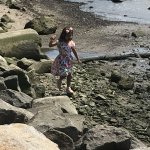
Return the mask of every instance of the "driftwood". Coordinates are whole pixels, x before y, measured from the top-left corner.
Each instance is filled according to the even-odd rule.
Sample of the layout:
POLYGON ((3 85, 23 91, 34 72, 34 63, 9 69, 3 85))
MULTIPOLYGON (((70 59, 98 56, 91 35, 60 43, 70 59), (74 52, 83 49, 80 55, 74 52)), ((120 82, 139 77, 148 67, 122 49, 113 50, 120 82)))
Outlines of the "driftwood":
POLYGON ((94 57, 86 58, 81 59, 81 60, 83 63, 97 60, 109 60, 107 61, 116 60, 121 60, 126 59, 130 57, 143 58, 149 58, 150 56, 150 52, 146 52, 148 53, 130 53, 126 54, 114 55, 106 55, 94 57))

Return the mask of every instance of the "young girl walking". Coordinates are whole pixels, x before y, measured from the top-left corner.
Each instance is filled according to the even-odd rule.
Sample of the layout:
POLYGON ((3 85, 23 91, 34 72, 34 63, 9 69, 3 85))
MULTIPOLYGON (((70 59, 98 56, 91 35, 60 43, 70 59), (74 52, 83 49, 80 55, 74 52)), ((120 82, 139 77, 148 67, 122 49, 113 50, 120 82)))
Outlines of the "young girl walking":
POLYGON ((65 27, 62 31, 62 32, 58 40, 56 40, 56 36, 52 36, 50 39, 49 46, 52 47, 57 45, 59 52, 59 54, 55 59, 52 65, 51 69, 51 73, 55 76, 59 76, 59 78, 57 82, 57 86, 59 90, 61 90, 61 86, 62 82, 63 79, 67 78, 67 85, 66 92, 69 94, 73 94, 73 90, 71 88, 72 69, 72 62, 73 60, 72 51, 78 62, 79 63, 80 61, 77 53, 75 47, 75 42, 72 40, 73 36, 73 28, 71 27, 65 27))

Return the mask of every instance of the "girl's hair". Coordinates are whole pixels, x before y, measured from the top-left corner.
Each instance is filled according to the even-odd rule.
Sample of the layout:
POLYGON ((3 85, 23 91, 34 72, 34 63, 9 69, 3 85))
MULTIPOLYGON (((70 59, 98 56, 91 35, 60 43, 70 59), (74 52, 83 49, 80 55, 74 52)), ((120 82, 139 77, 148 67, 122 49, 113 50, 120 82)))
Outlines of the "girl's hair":
POLYGON ((66 40, 66 35, 71 32, 72 32, 72 37, 73 35, 73 28, 71 27, 65 27, 62 31, 62 32, 58 40, 60 41, 58 42, 65 42, 66 40))

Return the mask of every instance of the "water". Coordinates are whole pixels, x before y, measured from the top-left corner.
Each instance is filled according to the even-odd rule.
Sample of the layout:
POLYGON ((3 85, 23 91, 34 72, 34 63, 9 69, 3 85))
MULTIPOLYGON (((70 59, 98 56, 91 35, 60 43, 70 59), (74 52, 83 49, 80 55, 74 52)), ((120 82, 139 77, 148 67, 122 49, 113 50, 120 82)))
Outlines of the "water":
MULTIPOLYGON (((56 57, 59 53, 58 49, 43 48, 42 48, 42 52, 44 52, 49 58, 53 59, 57 58, 56 57)), ((81 60, 83 58, 88 58, 97 57, 98 55, 98 53, 94 52, 82 52, 78 51, 78 54, 81 60)), ((74 57, 73 53, 72 56, 74 57)))
MULTIPOLYGON (((84 58, 82 59, 87 58, 95 58, 101 56, 105 56, 110 55, 114 56, 117 54, 115 53, 111 53, 111 54, 99 52, 82 52, 78 51, 79 58, 81 59, 84 58)), ((140 47, 136 48, 136 47, 132 49, 127 51, 126 53, 122 52, 119 53, 118 51, 117 55, 124 55, 128 54, 135 53, 139 54, 148 53, 150 54, 150 49, 146 48, 138 48, 140 47)), ((42 48, 42 50, 41 48, 42 52, 44 52, 49 58, 53 59, 57 58, 56 57, 59 53, 58 49, 46 48, 42 48)), ((71 55, 75 58, 73 54, 71 55)))
POLYGON ((65 1, 76 2, 85 3, 79 7, 83 11, 94 13, 96 15, 103 18, 103 19, 115 21, 120 21, 133 22, 145 24, 150 24, 150 10, 147 8, 150 8, 150 0, 125 0, 121 3, 115 3, 110 0, 67 0, 65 1))

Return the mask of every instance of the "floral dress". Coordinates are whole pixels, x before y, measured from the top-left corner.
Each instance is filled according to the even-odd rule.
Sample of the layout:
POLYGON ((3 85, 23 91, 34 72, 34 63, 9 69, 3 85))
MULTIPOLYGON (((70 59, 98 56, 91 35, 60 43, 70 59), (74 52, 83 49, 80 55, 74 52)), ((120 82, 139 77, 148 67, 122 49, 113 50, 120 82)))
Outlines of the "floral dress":
POLYGON ((68 76, 68 73, 69 75, 72 71, 72 64, 73 56, 71 54, 72 50, 71 47, 74 46, 75 46, 74 43, 70 45, 66 44, 68 43, 62 42, 58 42, 57 46, 59 50, 59 54, 55 59, 52 65, 51 69, 51 73, 55 76, 68 76))

